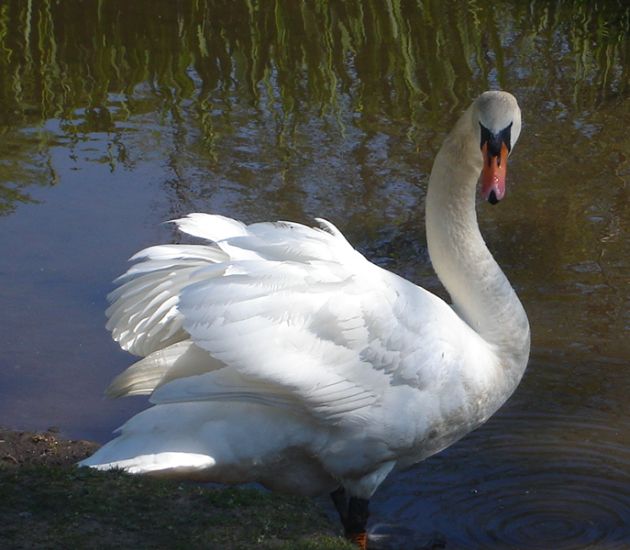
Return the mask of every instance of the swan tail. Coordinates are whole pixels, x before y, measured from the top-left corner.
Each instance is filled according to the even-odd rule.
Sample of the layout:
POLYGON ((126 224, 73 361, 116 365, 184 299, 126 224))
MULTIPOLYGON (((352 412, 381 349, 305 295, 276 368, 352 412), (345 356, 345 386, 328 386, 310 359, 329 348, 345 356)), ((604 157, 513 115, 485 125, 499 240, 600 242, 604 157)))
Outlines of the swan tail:
POLYGON ((260 404, 228 402, 190 402, 156 405, 136 415, 118 430, 120 434, 78 465, 102 470, 121 469, 133 474, 142 474, 231 484, 258 482, 272 489, 310 495, 334 488, 338 482, 327 473, 317 459, 314 449, 324 441, 304 420, 283 410, 276 410, 260 404), (284 476, 277 475, 281 469, 284 476))
POLYGON ((109 460, 100 458, 98 453, 80 462, 78 466, 85 466, 104 471, 115 469, 120 469, 132 474, 142 474, 162 476, 171 478, 193 479, 202 472, 206 471, 214 466, 215 462, 213 458, 204 454, 177 452, 162 452, 160 453, 141 455, 119 460, 115 459, 109 460))

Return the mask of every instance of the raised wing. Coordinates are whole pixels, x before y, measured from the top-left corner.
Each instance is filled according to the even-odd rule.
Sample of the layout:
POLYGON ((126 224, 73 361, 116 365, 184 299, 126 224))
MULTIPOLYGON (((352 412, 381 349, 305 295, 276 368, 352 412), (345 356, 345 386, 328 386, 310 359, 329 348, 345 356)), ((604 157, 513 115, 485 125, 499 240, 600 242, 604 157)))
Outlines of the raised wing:
MULTIPOLYGON (((245 225, 225 217, 196 214, 178 221, 179 229, 214 242, 208 246, 172 245, 147 249, 135 257, 145 259, 124 275, 123 286, 113 294, 110 322, 115 337, 133 353, 165 354, 169 346, 194 346, 195 367, 179 369, 181 376, 145 377, 143 389, 160 386, 152 396, 153 403, 214 399, 248 399, 306 409, 314 416, 329 419, 365 414, 367 407, 378 406, 389 387, 404 385, 420 390, 445 384, 444 373, 453 372, 452 365, 462 361, 459 351, 463 339, 475 338, 470 330, 438 297, 374 265, 353 249, 335 227, 320 219, 325 230, 285 222, 245 225), (201 349, 208 353, 207 373, 198 366, 201 349)), ((142 362, 146 367, 153 359, 151 354, 142 362)), ((165 374, 172 364, 162 362, 165 374)))

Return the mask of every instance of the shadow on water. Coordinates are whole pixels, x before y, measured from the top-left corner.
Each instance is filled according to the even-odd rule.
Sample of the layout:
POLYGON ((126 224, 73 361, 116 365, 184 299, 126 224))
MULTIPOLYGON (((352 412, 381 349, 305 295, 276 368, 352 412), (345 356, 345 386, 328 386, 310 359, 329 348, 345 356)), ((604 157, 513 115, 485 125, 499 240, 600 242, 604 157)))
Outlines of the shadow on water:
POLYGON ((111 280, 125 269, 125 259, 144 245, 179 239, 162 221, 196 210, 227 214, 244 220, 289 219, 306 222, 323 215, 335 223, 374 261, 444 295, 429 266, 424 240, 422 204, 431 163, 444 135, 470 99, 486 88, 507 88, 517 96, 524 112, 525 129, 510 163, 508 200, 499 207, 478 207, 485 238, 524 301, 533 329, 533 353, 528 372, 512 400, 487 424, 455 446, 387 482, 374 498, 375 533, 401 535, 388 546, 424 544, 433 536, 455 549, 628 547, 629 375, 628 211, 630 179, 630 10, 623 1, 440 2, 434 1, 190 2, 11 2, 0 4, 0 256, 0 326, 3 354, 0 360, 0 423, 33 430, 55 424, 70 436, 102 439, 145 401, 106 402, 98 398, 109 380, 131 362, 104 332, 102 314, 111 280))

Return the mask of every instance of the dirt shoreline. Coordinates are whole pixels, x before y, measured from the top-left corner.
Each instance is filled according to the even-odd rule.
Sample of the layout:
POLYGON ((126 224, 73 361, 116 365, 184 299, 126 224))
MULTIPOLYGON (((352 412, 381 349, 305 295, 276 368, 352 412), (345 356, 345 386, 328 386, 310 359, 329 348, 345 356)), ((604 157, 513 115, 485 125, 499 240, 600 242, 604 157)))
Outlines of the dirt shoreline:
POLYGON ((0 428, 0 548, 13 550, 39 548, 139 549, 170 548, 211 549, 270 548, 283 550, 328 550, 353 548, 339 535, 339 530, 312 500, 273 494, 254 489, 238 488, 210 488, 192 484, 129 475, 119 471, 101 472, 86 468, 76 468, 75 464, 100 446, 90 441, 64 439, 53 429, 38 433, 0 428))
POLYGON ((51 428, 44 432, 14 431, 0 426, 0 467, 38 466, 70 466, 94 452, 100 445, 94 442, 82 440, 70 440, 59 437, 58 430, 51 428))

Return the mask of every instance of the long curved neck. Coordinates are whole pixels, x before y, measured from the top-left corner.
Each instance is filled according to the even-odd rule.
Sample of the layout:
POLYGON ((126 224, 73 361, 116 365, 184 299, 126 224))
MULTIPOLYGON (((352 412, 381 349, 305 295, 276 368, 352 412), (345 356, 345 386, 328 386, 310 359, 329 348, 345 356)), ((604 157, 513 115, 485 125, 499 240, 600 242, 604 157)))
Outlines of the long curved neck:
POLYGON ((435 271, 451 297, 454 309, 485 341, 494 346, 502 364, 519 378, 528 361, 530 336, 529 325, 525 312, 514 290, 487 248, 479 230, 475 207, 476 184, 482 167, 482 156, 477 142, 472 113, 470 109, 462 117, 444 143, 436 158, 430 178, 426 204, 426 228, 429 253, 435 271))

